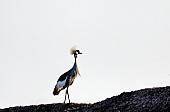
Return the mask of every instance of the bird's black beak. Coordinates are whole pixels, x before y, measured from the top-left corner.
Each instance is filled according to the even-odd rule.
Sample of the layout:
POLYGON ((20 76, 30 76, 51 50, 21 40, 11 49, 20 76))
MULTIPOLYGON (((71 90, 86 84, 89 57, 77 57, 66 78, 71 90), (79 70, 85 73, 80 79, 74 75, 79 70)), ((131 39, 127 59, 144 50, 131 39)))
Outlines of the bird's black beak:
POLYGON ((79 53, 77 54, 81 54, 83 53, 79 53))

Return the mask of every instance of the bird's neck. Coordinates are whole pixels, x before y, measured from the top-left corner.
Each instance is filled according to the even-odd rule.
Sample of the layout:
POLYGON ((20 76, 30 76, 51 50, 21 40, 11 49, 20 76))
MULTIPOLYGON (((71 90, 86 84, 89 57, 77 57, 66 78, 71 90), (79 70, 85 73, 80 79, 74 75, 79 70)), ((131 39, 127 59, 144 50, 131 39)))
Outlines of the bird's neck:
POLYGON ((79 74, 80 75, 77 64, 77 58, 75 56, 75 61, 73 67, 73 69, 76 69, 77 74, 79 74))
POLYGON ((77 58, 75 56, 75 59, 74 66, 77 67, 77 58))

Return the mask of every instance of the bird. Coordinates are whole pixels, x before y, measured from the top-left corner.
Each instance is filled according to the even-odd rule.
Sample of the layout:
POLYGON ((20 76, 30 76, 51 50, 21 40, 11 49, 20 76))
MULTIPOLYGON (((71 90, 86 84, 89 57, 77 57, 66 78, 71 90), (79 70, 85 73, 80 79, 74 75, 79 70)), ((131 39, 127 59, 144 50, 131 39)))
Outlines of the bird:
POLYGON ((58 79, 53 91, 53 94, 54 96, 59 94, 61 90, 64 90, 66 88, 64 103, 65 105, 66 97, 67 96, 68 96, 69 104, 70 104, 69 92, 68 91, 69 86, 70 86, 72 85, 74 81, 78 74, 79 75, 80 75, 77 64, 77 59, 79 54, 82 54, 78 48, 79 47, 75 46, 70 49, 70 54, 74 56, 75 61, 73 67, 69 70, 60 76, 59 79, 58 79))

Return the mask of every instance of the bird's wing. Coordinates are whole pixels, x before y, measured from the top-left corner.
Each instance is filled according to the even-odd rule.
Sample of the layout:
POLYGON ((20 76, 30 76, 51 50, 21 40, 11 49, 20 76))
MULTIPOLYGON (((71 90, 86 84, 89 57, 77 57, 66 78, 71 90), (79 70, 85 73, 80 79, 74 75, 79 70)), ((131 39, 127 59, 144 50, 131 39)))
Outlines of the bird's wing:
POLYGON ((56 88, 63 89, 67 86, 67 85, 69 77, 69 71, 60 76, 58 80, 56 86, 58 87, 56 88))
POLYGON ((68 74, 67 72, 63 74, 59 77, 59 78, 57 82, 60 81, 64 81, 66 78, 68 74))
POLYGON ((66 79, 62 81, 58 81, 57 84, 57 88, 60 89, 61 89, 66 85, 67 77, 66 78, 66 79))

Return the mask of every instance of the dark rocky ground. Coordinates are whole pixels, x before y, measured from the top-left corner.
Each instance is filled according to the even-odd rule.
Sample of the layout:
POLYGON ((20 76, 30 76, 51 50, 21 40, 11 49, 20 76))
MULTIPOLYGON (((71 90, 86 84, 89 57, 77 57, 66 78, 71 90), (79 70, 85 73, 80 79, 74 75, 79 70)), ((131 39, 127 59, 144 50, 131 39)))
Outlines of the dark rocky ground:
POLYGON ((155 88, 154 88, 138 90, 138 91, 127 92, 123 92, 123 93, 117 96, 114 96, 110 98, 108 98, 100 102, 99 102, 92 104, 82 104, 72 103, 68 105, 68 104, 65 105, 61 103, 53 104, 44 104, 38 105, 26 106, 22 107, 22 106, 6 108, 7 109, 0 109, 0 112, 170 112, 170 86, 165 87, 155 88))

